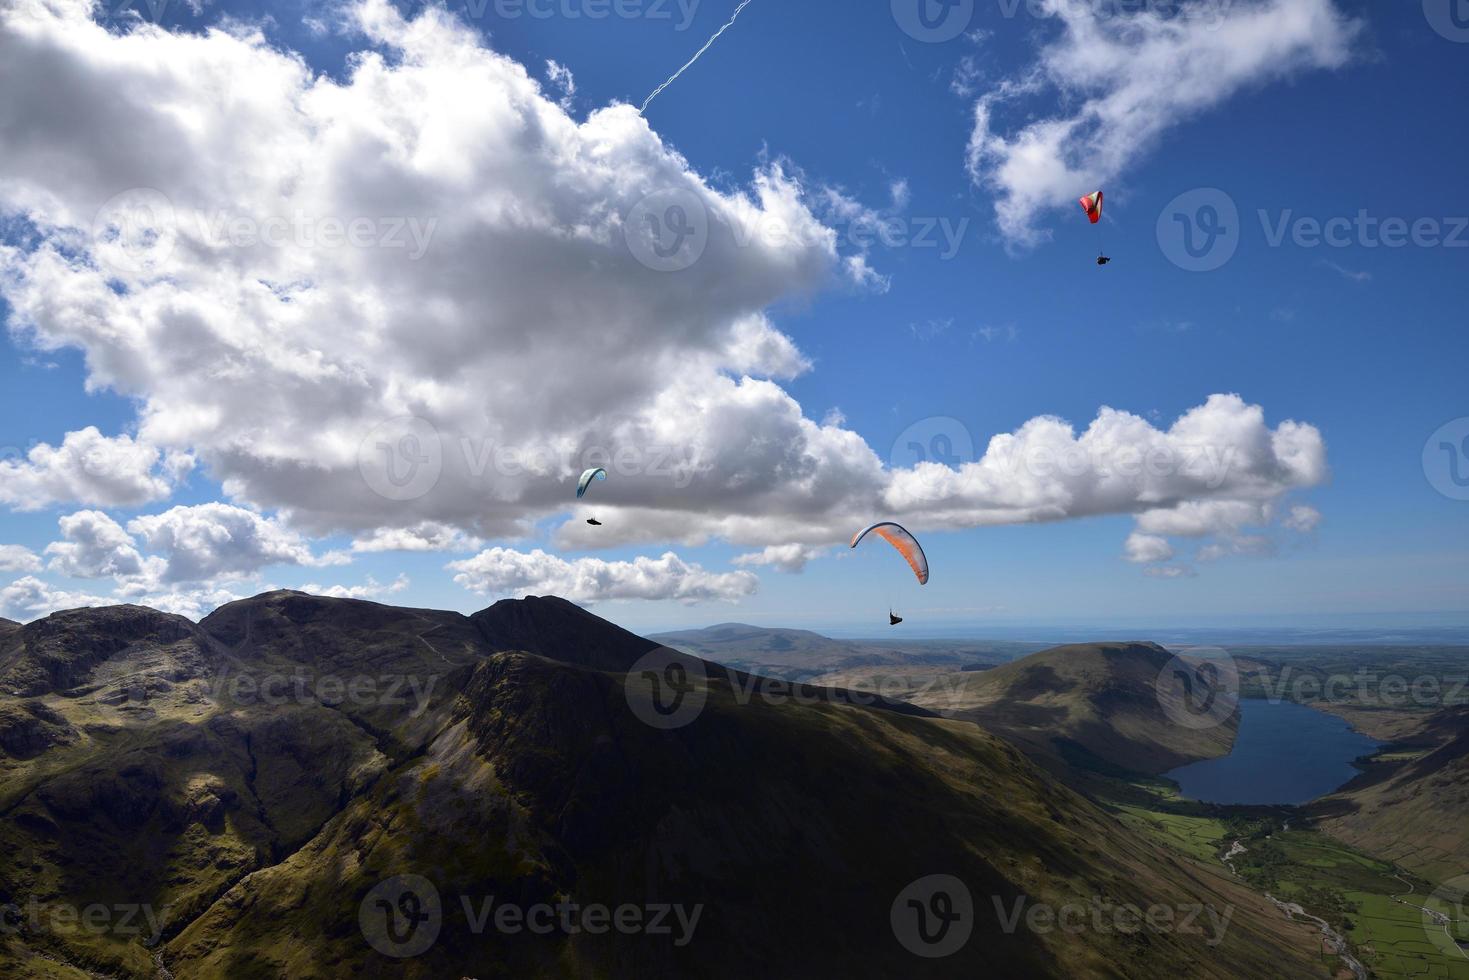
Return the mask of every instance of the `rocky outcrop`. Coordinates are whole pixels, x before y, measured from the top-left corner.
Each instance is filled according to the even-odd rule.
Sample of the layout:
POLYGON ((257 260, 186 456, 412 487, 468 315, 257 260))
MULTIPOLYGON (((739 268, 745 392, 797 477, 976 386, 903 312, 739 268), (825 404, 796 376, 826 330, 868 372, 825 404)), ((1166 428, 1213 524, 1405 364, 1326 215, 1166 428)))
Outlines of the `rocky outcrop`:
POLYGON ((124 605, 60 612, 12 631, 0 640, 0 691, 16 696, 29 697, 62 692, 87 683, 95 669, 114 657, 141 646, 163 647, 196 637, 197 629, 188 619, 138 606, 124 605))
POLYGON ((71 744, 77 740, 79 734, 66 721, 64 717, 40 701, 32 699, 16 703, 0 704, 0 752, 17 759, 30 759, 55 746, 71 744))

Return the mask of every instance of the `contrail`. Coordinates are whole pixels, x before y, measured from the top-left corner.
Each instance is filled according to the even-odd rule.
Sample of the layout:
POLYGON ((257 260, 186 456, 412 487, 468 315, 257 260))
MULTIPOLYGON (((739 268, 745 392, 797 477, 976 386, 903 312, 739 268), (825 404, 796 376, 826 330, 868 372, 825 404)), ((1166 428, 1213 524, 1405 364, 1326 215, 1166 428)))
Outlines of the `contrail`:
POLYGON ((688 62, 660 85, 649 95, 640 108, 639 113, 645 112, 649 104, 694 64, 717 41, 719 37, 733 25, 742 11, 753 0, 742 0, 734 11, 728 22, 724 24, 688 62))

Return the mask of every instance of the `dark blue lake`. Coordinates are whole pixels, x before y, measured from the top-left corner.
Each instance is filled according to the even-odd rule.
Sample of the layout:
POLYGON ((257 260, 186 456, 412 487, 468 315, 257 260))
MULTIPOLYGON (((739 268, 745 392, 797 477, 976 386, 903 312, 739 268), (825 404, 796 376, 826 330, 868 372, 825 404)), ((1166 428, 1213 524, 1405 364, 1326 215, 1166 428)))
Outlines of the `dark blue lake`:
POLYGON ((1297 704, 1256 699, 1241 700, 1241 723, 1232 752, 1227 756, 1186 765, 1165 774, 1180 785, 1183 796, 1200 801, 1225 804, 1302 804, 1331 792, 1358 775, 1351 761, 1374 751, 1379 743, 1353 730, 1340 718, 1297 704))

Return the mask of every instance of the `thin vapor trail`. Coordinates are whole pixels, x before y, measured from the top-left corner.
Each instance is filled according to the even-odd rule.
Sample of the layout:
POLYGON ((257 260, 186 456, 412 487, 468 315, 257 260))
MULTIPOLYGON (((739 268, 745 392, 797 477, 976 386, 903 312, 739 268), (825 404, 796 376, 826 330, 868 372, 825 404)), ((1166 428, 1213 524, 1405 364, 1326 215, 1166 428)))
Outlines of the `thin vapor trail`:
POLYGON ((694 64, 717 41, 719 37, 733 25, 743 10, 753 0, 742 0, 734 11, 731 17, 705 44, 689 61, 654 90, 646 99, 639 110, 640 114, 644 113, 650 103, 694 64))

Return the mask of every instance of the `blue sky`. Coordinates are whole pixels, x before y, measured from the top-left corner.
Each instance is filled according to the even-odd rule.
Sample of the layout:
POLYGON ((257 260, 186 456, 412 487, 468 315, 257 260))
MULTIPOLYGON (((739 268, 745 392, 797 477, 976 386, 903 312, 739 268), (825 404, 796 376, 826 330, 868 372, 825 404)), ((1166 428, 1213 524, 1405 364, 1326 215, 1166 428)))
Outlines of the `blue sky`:
MULTIPOLYGON (((1247 527, 1215 523, 1195 534, 1153 536, 1137 517, 1147 505, 1067 509, 1062 520, 993 520, 932 513, 916 515, 934 578, 920 589, 894 554, 876 546, 845 554, 843 535, 813 533, 813 557, 798 574, 734 560, 782 539, 772 528, 731 540, 725 523, 665 524, 628 532, 652 504, 607 490, 615 547, 559 527, 573 511, 526 507, 519 530, 444 519, 478 540, 456 550, 348 552, 363 526, 253 472, 224 487, 227 448, 144 428, 139 440, 196 461, 166 492, 81 501, 54 490, 0 512, 0 542, 33 552, 0 578, 41 582, 0 614, 29 619, 47 599, 190 593, 178 608, 206 610, 212 593, 247 594, 262 586, 378 587, 383 601, 468 610, 556 579, 477 569, 472 592, 445 565, 490 549, 619 563, 668 552, 722 580, 702 602, 680 602, 677 586, 648 599, 582 594, 612 619, 642 630, 730 620, 849 629, 894 605, 913 622, 937 625, 1077 621, 1313 621, 1372 614, 1394 622, 1469 615, 1469 506, 1429 439, 1469 437, 1464 387, 1469 239, 1460 175, 1469 144, 1461 101, 1469 44, 1417 4, 1326 3, 1341 27, 1343 54, 1307 41, 1270 62, 1202 73, 1218 90, 1198 105, 1161 104, 1157 129, 1135 140, 1104 125, 1067 145, 1061 168, 1106 177, 1105 269, 1093 265, 1099 241, 1074 201, 1089 185, 1051 193, 1044 160, 1024 161, 1018 177, 999 177, 1003 157, 973 158, 977 103, 1036 75, 1067 30, 1046 4, 977 3, 957 38, 932 44, 905 34, 894 5, 754 0, 716 44, 647 109, 646 126, 711 188, 733 195, 771 164, 797 182, 812 214, 838 232, 837 261, 860 252, 871 272, 767 283, 750 272, 749 296, 809 363, 807 371, 768 371, 810 420, 842 421, 892 470, 913 465, 907 442, 959 446, 954 465, 975 460, 992 438, 1053 415, 1084 429, 1106 405, 1164 430, 1218 393, 1261 408, 1269 431, 1292 419, 1317 430, 1329 471, 1250 493, 1270 513, 1247 527), (136 518, 217 502, 258 513, 291 541, 239 560, 215 552, 207 579, 188 579, 187 533, 131 530, 136 518), (159 561, 126 583, 94 560, 57 564, 58 519, 93 508, 131 532, 139 562, 159 561), (1188 271, 1180 231, 1202 202, 1237 210, 1203 271, 1188 271), (854 245, 833 203, 895 222, 892 244, 854 245), (1167 540, 1168 558, 1125 561, 1124 542, 1134 533, 1167 540), (1417 241, 1390 249, 1356 219, 1418 227, 1417 241), (995 206, 1033 191, 1046 201, 1007 226, 995 206), (1313 243, 1310 222, 1337 219, 1343 246, 1313 243), (1281 526, 1294 507, 1308 508, 1292 530, 1281 526)), ((728 19, 734 3, 640 4, 641 16, 592 19, 580 0, 560 0, 553 16, 505 15, 517 7, 451 6, 489 48, 522 64, 578 125, 616 101, 638 103, 728 19), (548 79, 548 60, 571 71, 574 94, 548 79)), ((106 439, 132 433, 167 400, 147 382, 87 386, 89 340, 37 344, 34 294, 18 302, 13 286, 0 291, 0 311, 13 329, 0 362, 0 440, 7 462, 94 425, 106 439)), ((347 81, 363 48, 392 48, 336 26, 347 15, 313 3, 167 7, 161 23, 179 32, 266 17, 269 47, 299 52, 312 72, 347 81)), ((1083 83, 1043 84, 996 100, 993 131, 1012 141, 1036 120, 1075 118, 1088 101, 1138 85, 1124 62, 1083 83)), ((36 198, 15 193, 4 205, 6 240, 26 252, 34 226, 63 227, 64 219, 21 217, 36 198)), ((1140 15, 1085 3, 1070 30, 1107 30, 1140 15)), ((863 516, 798 511, 784 517, 797 530, 863 516)), ((0 127, 0 150, 43 138, 38 128, 0 127)), ((1200 80, 1180 71, 1147 84, 1181 91, 1200 80)), ((625 338, 656 352, 659 322, 625 338)), ((281 431, 312 423, 303 408, 274 419, 281 431)), ((1224 32, 1252 4, 1219 7, 1224 32)), ((1274 7, 1320 7, 1326 0, 1278 0, 1274 7)), ((44 176, 0 173, 42 187, 44 176)))

